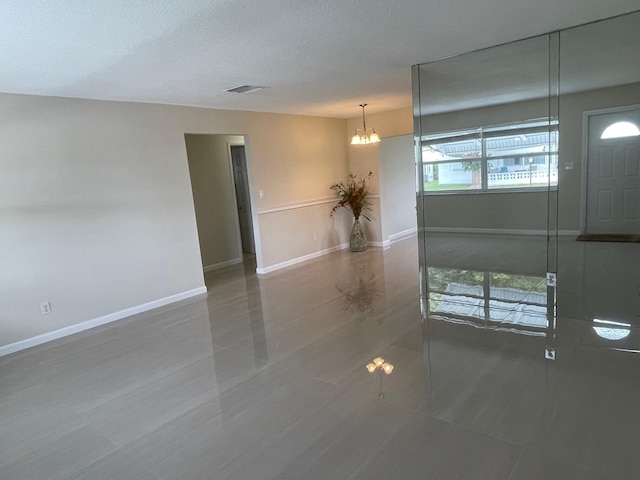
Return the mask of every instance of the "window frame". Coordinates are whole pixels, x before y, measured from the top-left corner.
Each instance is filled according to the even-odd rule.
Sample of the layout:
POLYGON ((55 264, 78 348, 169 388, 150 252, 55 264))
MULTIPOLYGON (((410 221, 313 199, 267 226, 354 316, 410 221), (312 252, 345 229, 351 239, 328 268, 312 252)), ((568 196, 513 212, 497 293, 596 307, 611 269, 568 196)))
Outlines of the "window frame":
POLYGON ((549 165, 555 156, 557 169, 559 165, 559 122, 555 119, 532 119, 520 122, 464 129, 423 135, 420 139, 420 171, 421 175, 420 184, 420 194, 425 195, 465 195, 517 193, 556 191, 558 185, 551 185, 532 187, 525 186, 517 187, 489 187, 488 182, 489 169, 488 165, 491 160, 499 160, 507 158, 512 158, 544 156, 549 158, 549 165), (429 190, 424 189, 425 172, 424 167, 428 165, 442 165, 454 163, 459 163, 472 160, 481 162, 481 188, 429 190), (508 155, 487 157, 487 139, 517 135, 529 135, 537 133, 556 134, 555 150, 550 150, 539 155, 508 155), (423 148, 438 143, 457 142, 467 140, 479 140, 481 157, 465 159, 464 158, 439 161, 424 161, 422 156, 423 148))

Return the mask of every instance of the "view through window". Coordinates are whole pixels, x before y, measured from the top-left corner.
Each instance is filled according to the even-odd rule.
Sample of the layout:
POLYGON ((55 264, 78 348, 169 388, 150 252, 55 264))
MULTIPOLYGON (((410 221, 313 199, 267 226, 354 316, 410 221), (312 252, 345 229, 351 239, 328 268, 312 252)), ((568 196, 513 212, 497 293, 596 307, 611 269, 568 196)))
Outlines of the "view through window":
POLYGON ((422 136, 422 153, 424 188, 425 193, 435 193, 452 192, 459 193, 522 189, 545 189, 551 186, 557 186, 558 174, 558 122, 542 121, 530 121, 513 125, 504 125, 422 136))

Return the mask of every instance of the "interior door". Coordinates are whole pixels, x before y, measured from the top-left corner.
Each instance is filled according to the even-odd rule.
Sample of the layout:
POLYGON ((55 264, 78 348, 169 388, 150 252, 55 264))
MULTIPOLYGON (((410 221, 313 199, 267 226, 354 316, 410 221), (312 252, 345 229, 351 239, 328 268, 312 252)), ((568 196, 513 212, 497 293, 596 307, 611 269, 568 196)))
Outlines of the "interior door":
POLYGON ((243 252, 248 253, 255 254, 254 239, 252 221, 246 163, 245 152, 244 146, 231 146, 231 154, 236 195, 239 222, 243 252))
POLYGON ((632 110, 592 115, 588 116, 588 142, 587 161, 585 233, 619 235, 640 234, 640 136, 625 136, 617 138, 602 138, 603 132, 609 127, 619 122, 628 122, 640 127, 640 108, 632 110))

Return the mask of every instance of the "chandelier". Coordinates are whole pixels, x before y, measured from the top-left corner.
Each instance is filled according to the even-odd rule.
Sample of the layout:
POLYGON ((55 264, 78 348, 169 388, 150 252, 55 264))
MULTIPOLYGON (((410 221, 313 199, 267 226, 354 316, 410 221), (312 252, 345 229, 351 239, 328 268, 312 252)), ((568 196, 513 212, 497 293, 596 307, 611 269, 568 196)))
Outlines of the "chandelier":
POLYGON ((371 373, 375 372, 377 370, 382 370, 387 375, 391 374, 394 368, 393 364, 387 363, 382 357, 377 357, 370 363, 366 365, 367 370, 371 373))
POLYGON ((366 103, 364 104, 360 104, 360 107, 362 107, 362 117, 363 125, 362 129, 358 128, 355 132, 350 144, 354 145, 376 143, 380 142, 380 138, 373 128, 366 128, 365 114, 364 110, 367 105, 366 103))

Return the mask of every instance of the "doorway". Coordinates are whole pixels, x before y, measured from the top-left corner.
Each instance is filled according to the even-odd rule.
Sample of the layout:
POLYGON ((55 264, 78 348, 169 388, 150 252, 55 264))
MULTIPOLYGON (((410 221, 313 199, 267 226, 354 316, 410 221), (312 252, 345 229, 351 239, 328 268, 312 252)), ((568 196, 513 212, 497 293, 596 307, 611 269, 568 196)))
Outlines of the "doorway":
POLYGON ((249 191, 250 185, 244 144, 246 138, 241 135, 207 134, 185 134, 185 139, 203 271, 207 272, 231 265, 243 263, 246 253, 255 253, 259 247, 254 240, 249 191))
POLYGON ((231 145, 230 151, 235 189, 237 208, 241 239, 243 253, 248 254, 255 254, 255 248, 251 209, 245 150, 244 145, 231 145))
POLYGON ((594 112, 587 115, 587 143, 584 203, 585 207, 583 233, 587 235, 640 235, 640 131, 640 106, 628 109, 613 111, 594 112))

